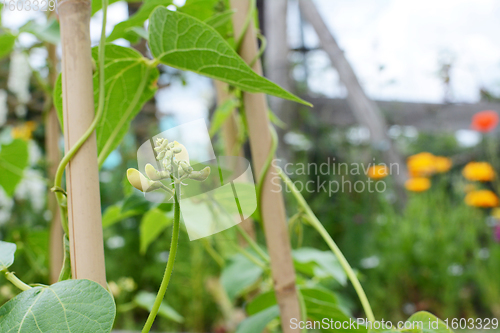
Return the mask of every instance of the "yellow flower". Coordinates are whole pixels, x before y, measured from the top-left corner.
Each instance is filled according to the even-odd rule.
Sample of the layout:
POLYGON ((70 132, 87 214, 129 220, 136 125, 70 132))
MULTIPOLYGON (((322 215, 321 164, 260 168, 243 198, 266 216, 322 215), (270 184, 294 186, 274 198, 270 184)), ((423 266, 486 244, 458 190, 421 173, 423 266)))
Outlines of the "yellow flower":
POLYGON ((425 191, 429 189, 431 185, 431 183, 429 179, 424 177, 415 177, 417 178, 412 178, 408 179, 405 183, 405 188, 410 191, 415 192, 421 192, 425 191))
POLYGON ((452 163, 451 159, 446 157, 440 156, 435 156, 434 160, 435 170, 438 173, 443 173, 449 171, 452 165, 452 163))
POLYGON ((489 190, 479 190, 473 191, 468 193, 465 198, 465 203, 470 206, 477 207, 481 207, 485 208, 494 207, 498 206, 499 200, 495 193, 489 190))
POLYGON ((493 168, 489 163, 485 162, 469 162, 464 168, 462 172, 463 176, 467 179, 473 181, 492 181, 495 177, 495 172, 493 168))
POLYGON ((426 176, 430 175, 434 173, 436 169, 435 162, 435 156, 432 154, 427 152, 423 152, 418 154, 410 156, 407 161, 408 170, 412 176, 426 176))
POLYGON ((387 166, 383 165, 374 165, 369 168, 367 172, 368 177, 369 177, 376 180, 384 178, 388 175, 388 170, 387 166))
POLYGON ((14 139, 22 139, 27 141, 31 139, 33 131, 36 129, 36 123, 33 121, 28 121, 24 123, 24 124, 16 126, 12 129, 12 134, 11 134, 14 139))

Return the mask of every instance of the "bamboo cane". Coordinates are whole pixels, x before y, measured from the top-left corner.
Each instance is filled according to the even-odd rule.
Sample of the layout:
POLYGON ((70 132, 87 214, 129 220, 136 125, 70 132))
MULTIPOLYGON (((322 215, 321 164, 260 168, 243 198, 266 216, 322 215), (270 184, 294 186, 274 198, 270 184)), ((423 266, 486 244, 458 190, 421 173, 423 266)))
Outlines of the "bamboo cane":
MULTIPOLYGON (((236 156, 243 156, 243 152, 241 148, 237 151, 235 151, 237 148, 238 134, 238 130, 236 122, 234 113, 235 111, 233 109, 232 114, 224 124, 222 128, 222 136, 224 141, 225 153, 226 156, 232 156, 236 153, 236 156)), ((230 96, 228 92, 228 85, 220 81, 214 81, 216 90, 217 101, 218 105, 222 105, 230 96)), ((240 225, 244 230, 244 231, 248 233, 251 238, 255 240, 255 230, 253 222, 250 218, 242 222, 240 225)), ((241 235, 239 235, 238 240, 239 244, 243 246, 247 246, 247 243, 241 235)))
MULTIPOLYGON (((280 191, 273 190, 272 177, 275 168, 271 166, 264 181, 261 202, 261 210, 265 231, 265 236, 270 258, 275 293, 280 309, 282 328, 285 333, 295 331, 290 327, 291 318, 300 319, 300 309, 295 280, 295 272, 292 260, 290 243, 287 229, 284 202, 280 191)), ((268 108, 265 95, 244 93, 245 110, 249 131, 251 149, 255 173, 260 175, 272 144, 272 139, 269 127, 268 108)), ((258 53, 256 34, 252 21, 246 30, 240 49, 240 55, 248 63, 254 60, 258 53)), ((250 1, 246 0, 231 0, 231 7, 236 9, 233 19, 234 30, 235 36, 240 36, 244 29, 245 21, 249 11, 250 1)), ((257 73, 262 74, 262 69, 260 61, 255 61, 253 68, 257 73)))
MULTIPOLYGON (((68 200, 68 217, 72 275, 74 279, 87 279, 95 281, 106 287, 106 283, 100 201, 96 139, 94 132, 87 140, 69 163, 66 172, 66 177, 68 200)), ((67 152, 80 138, 91 124, 94 117, 94 108, 92 70, 89 29, 91 0, 64 0, 58 4, 58 10, 60 22, 62 53, 62 81, 65 147, 67 152)))

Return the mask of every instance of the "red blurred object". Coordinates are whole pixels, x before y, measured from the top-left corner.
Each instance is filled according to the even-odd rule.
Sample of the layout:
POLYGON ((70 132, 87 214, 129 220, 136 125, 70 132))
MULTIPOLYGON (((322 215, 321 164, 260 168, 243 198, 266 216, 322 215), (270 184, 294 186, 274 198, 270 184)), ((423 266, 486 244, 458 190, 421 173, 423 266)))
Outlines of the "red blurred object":
POLYGON ((471 127, 475 130, 481 132, 489 132, 493 130, 498 124, 499 120, 499 116, 497 112, 492 110, 484 110, 486 111, 481 111, 475 114, 472 118, 472 122, 471 127))

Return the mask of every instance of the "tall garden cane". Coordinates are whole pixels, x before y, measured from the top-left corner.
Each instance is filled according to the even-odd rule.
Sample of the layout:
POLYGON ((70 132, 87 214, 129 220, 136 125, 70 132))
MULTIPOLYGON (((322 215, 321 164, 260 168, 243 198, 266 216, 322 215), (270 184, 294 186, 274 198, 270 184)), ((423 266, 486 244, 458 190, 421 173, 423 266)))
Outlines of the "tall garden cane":
MULTIPOLYGON (((106 287, 99 186, 96 139, 94 131, 69 162, 66 171, 68 215, 68 226, 71 260, 72 278, 77 279, 90 279, 106 287)), ((94 118, 94 103, 91 55, 89 29, 91 0, 64 0, 58 3, 58 10, 60 22, 62 53, 62 85, 65 147, 67 151, 76 144, 88 129, 94 118)))
MULTIPOLYGON (((292 259, 290 242, 286 224, 286 217, 283 197, 279 191, 272 191, 273 185, 271 179, 272 166, 265 170, 268 165, 268 156, 273 143, 269 127, 268 107, 265 94, 257 94, 243 93, 244 108, 248 125, 251 150, 254 168, 258 178, 266 171, 265 179, 263 178, 260 202, 260 209, 265 231, 266 241, 269 253, 275 293, 280 309, 280 314, 283 332, 293 332, 290 323, 292 318, 301 318, 299 301, 295 281, 296 277, 292 259)), ((253 63, 253 70, 262 76, 262 70, 260 62, 257 58, 259 53, 255 30, 252 23, 253 15, 248 13, 253 10, 254 2, 246 0, 231 0, 231 7, 237 11, 233 16, 234 35, 243 37, 237 38, 240 56, 248 63, 253 63)))

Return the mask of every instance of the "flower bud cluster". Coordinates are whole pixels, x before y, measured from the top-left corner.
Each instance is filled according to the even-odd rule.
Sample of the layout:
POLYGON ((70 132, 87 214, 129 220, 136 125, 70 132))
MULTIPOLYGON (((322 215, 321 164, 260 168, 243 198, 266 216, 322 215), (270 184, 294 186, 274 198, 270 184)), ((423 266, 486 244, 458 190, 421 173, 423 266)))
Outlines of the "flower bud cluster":
POLYGON ((155 142, 156 159, 160 162, 163 170, 158 170, 152 165, 148 163, 145 167, 146 177, 137 170, 132 168, 127 170, 127 177, 132 186, 144 192, 148 192, 160 189, 167 191, 173 195, 176 191, 160 182, 167 179, 173 180, 173 184, 187 185, 181 182, 185 179, 190 179, 198 181, 203 181, 207 179, 210 174, 210 167, 206 167, 200 171, 196 171, 189 165, 189 156, 185 147, 176 141, 170 142, 166 139, 162 138, 158 138, 155 142))

